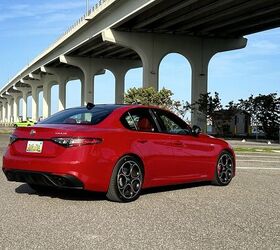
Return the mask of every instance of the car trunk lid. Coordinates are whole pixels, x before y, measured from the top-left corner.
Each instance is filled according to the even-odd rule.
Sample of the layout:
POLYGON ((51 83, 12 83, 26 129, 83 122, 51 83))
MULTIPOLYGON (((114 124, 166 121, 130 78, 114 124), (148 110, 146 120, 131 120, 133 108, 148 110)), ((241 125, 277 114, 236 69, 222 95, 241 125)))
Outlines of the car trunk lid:
POLYGON ((64 152, 67 148, 60 145, 54 141, 54 138, 80 138, 82 133, 82 137, 92 137, 92 129, 89 130, 89 126, 79 125, 49 125, 37 125, 33 127, 18 128, 14 131, 13 135, 16 141, 11 144, 11 150, 12 154, 17 155, 37 157, 55 157, 60 154, 64 152))

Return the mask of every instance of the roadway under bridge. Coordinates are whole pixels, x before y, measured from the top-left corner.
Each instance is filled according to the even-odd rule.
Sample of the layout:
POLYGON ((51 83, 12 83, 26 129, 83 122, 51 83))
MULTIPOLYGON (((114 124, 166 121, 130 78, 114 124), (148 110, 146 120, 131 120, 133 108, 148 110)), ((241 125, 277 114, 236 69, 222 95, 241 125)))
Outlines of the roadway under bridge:
MULTIPOLYGON (((23 111, 22 118, 26 120, 27 108, 27 97, 32 95, 32 120, 38 120, 38 92, 43 90, 43 118, 50 116, 50 89, 55 84, 59 84, 59 110, 63 110, 65 106, 66 92, 66 85, 69 80, 80 79, 82 88, 81 94, 82 106, 89 102, 94 102, 94 76, 104 73, 104 69, 108 69, 115 75, 115 103, 122 103, 124 95, 124 80, 126 72, 133 68, 143 67, 143 87, 153 87, 158 90, 158 79, 159 65, 164 56, 175 51, 186 57, 190 63, 192 71, 191 96, 192 102, 196 101, 202 93, 207 93, 208 63, 215 54, 220 52, 244 48, 248 41, 242 36, 278 27, 280 26, 280 0, 150 0, 102 0, 92 8, 51 45, 10 80, 0 91, 0 107, 1 122, 7 124, 18 120, 19 99, 23 98, 23 111)), ((192 114, 192 123, 205 128, 206 118, 197 112, 192 114)))

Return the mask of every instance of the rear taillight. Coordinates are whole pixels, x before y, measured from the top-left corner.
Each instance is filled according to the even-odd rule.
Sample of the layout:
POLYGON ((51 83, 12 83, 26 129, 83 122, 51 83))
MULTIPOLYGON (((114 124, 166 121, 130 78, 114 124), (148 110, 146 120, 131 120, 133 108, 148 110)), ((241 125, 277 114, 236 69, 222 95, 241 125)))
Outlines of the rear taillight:
POLYGON ((74 137, 69 138, 65 138, 61 137, 63 138, 52 138, 52 142, 53 141, 58 144, 65 147, 74 147, 78 146, 87 145, 99 144, 103 141, 102 140, 101 138, 72 138, 74 137))
POLYGON ((16 136, 12 134, 11 136, 10 134, 9 140, 10 138, 10 143, 8 144, 11 144, 15 142, 18 138, 16 136))

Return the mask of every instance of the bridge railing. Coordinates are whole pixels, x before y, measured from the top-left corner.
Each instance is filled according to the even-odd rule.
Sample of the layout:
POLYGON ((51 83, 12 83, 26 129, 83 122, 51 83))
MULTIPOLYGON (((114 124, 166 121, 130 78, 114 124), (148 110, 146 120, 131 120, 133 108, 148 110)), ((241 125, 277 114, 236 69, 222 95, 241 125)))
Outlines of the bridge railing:
POLYGON ((99 0, 98 2, 91 7, 88 11, 88 13, 86 13, 81 17, 72 25, 60 36, 46 49, 45 49, 35 58, 29 63, 19 72, 7 82, 0 91, 2 93, 10 83, 14 82, 18 77, 24 77, 23 73, 33 64, 40 60, 42 58, 52 50, 58 46, 65 40, 73 34, 90 20, 92 19, 109 6, 109 5, 118 0, 99 0))

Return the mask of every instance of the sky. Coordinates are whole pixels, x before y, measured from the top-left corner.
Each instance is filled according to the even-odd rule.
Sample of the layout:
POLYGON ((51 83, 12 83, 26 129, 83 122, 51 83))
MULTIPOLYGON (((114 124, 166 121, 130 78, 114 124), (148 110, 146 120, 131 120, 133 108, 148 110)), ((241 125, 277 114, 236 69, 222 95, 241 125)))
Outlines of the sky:
MULTIPOLYGON (((1 0, 0 5, 0 89, 4 86, 10 79, 42 51, 52 44, 62 33, 84 14, 86 7, 86 0, 50 0, 46 1, 28 0, 1 0)), ((249 45, 244 49, 219 53, 214 56, 210 62, 209 67, 208 90, 213 93, 218 91, 223 104, 226 105, 229 101, 247 98, 251 95, 266 94, 274 92, 280 93, 280 29, 275 29, 247 36, 249 45)), ((173 98, 177 100, 185 100, 190 101, 191 81, 191 70, 188 60, 179 54, 169 54, 161 62, 159 74, 159 88, 165 87, 171 89, 174 94, 173 98)), ((114 76, 108 70, 105 75, 95 77, 95 103, 114 103, 114 76)), ((74 81, 67 84, 66 107, 80 106, 80 81, 74 81)), ((132 87, 141 87, 142 79, 142 68, 128 71, 125 81, 125 89, 132 87)), ((52 90, 51 113, 58 111, 58 86, 53 86, 52 90)), ((42 113, 42 92, 39 96, 39 113, 42 113)), ((31 98, 28 98, 28 116, 31 116, 31 98)), ((97 0, 90 0, 90 5, 96 4, 97 0)), ((22 112, 20 103, 20 113, 22 112)))

